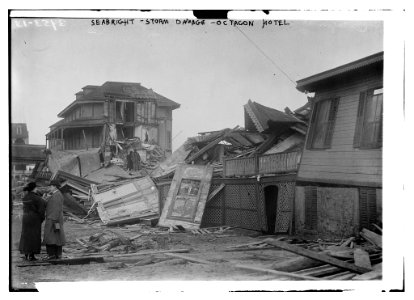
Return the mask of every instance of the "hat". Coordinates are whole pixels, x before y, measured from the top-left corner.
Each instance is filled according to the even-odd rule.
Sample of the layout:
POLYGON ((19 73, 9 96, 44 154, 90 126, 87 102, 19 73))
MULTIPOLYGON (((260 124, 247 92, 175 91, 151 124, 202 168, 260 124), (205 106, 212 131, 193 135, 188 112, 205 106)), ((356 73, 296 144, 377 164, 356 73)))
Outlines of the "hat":
POLYGON ((23 191, 30 191, 34 190, 37 186, 35 182, 30 182, 24 187, 23 191))

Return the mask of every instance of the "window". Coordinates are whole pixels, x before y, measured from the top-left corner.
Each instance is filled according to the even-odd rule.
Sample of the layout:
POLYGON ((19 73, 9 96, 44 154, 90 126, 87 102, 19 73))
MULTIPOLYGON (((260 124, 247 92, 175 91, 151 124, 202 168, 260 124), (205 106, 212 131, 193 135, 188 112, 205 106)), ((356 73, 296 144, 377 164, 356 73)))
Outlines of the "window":
POLYGON ((357 120, 354 138, 354 147, 357 148, 369 149, 382 148, 382 121, 383 99, 383 91, 382 87, 377 89, 373 89, 360 93, 360 99, 358 109, 357 120))
POLYGON ((17 135, 21 135, 22 133, 22 128, 19 126, 16 127, 17 135))
POLYGON ((307 143, 307 149, 323 149, 331 147, 331 143, 334 127, 335 120, 339 102, 339 97, 334 99, 328 99, 320 101, 314 104, 314 106, 307 143))
POLYGON ((152 124, 156 122, 156 106, 155 102, 151 101, 146 101, 148 102, 138 102, 137 105, 137 118, 136 120, 142 123, 148 124, 152 124))

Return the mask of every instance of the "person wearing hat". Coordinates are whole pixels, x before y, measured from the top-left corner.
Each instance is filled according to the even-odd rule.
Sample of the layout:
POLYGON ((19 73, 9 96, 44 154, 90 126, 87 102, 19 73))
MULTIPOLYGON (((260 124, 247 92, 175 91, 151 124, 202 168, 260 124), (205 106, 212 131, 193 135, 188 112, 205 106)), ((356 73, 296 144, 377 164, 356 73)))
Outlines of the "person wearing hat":
POLYGON ((43 242, 46 246, 47 253, 48 255, 48 259, 57 259, 61 258, 62 254, 62 246, 66 243, 65 235, 63 227, 63 203, 64 199, 63 196, 59 190, 60 185, 59 181, 54 180, 50 182, 51 194, 46 200, 47 201, 46 210, 46 220, 44 228, 44 238, 43 242))
POLYGON ((45 218, 45 201, 41 197, 34 193, 36 186, 36 182, 30 182, 25 186, 23 190, 25 193, 23 200, 23 208, 22 229, 20 241, 19 246, 19 251, 25 255, 25 259, 30 261, 36 260, 35 254, 40 254, 41 246, 41 225, 45 218))

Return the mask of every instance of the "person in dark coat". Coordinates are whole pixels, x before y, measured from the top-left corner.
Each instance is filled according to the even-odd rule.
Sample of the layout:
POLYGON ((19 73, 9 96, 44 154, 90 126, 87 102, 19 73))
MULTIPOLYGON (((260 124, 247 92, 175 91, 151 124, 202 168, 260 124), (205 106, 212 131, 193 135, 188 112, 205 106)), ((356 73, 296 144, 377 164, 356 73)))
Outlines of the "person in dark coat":
POLYGON ((134 171, 138 171, 140 168, 141 159, 139 154, 135 148, 133 154, 132 152, 133 169, 134 171))
POLYGON ((63 203, 64 199, 63 196, 59 190, 60 184, 59 182, 54 180, 50 183, 51 187, 51 195, 46 199, 47 203, 46 208, 46 220, 44 228, 44 238, 43 242, 46 246, 47 253, 48 255, 48 259, 57 259, 61 258, 62 254, 62 248, 66 241, 63 225, 63 203))
POLYGON ((127 156, 127 168, 129 171, 133 170, 133 153, 134 152, 130 151, 127 156))
POLYGON ((41 246, 41 225, 45 218, 45 201, 41 197, 34 193, 36 186, 36 182, 31 182, 26 185, 27 186, 23 189, 26 193, 23 199, 23 208, 22 229, 19 247, 20 252, 25 255, 25 259, 36 260, 35 254, 40 254, 41 246))

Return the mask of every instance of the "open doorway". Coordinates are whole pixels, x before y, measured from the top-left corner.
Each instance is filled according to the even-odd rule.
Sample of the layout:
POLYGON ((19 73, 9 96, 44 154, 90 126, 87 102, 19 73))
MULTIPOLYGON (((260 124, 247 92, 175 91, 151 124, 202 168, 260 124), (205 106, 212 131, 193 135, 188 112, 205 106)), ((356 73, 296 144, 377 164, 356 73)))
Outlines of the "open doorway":
POLYGON ((269 185, 264 188, 265 203, 265 207, 267 224, 267 229, 266 233, 269 234, 274 234, 275 232, 276 218, 277 204, 278 192, 278 187, 274 185, 269 185))

